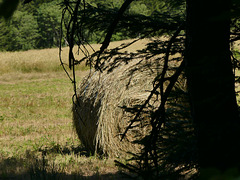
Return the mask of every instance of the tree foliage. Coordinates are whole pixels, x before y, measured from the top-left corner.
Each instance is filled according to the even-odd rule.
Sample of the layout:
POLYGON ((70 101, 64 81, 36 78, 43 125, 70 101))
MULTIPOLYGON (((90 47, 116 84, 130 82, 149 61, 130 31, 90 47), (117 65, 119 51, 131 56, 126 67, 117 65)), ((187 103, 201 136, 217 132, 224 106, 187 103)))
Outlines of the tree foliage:
POLYGON ((2 21, 0 26, 3 26, 0 38, 1 44, 1 49, 4 50, 12 51, 21 50, 26 50, 36 48, 36 43, 37 39, 39 36, 38 31, 38 27, 36 19, 34 19, 33 15, 29 14, 25 12, 17 11, 9 22, 6 22, 2 21))
POLYGON ((58 46, 60 42, 60 25, 61 19, 60 12, 60 6, 59 9, 56 5, 56 2, 51 2, 49 3, 45 3, 40 6, 39 7, 37 10, 37 17, 39 32, 40 37, 37 43, 37 47, 45 48, 49 48, 58 46))
MULTIPOLYGON (((59 0, 47 0, 43 1, 39 0, 34 0, 24 4, 23 1, 15 1, 9 5, 7 1, 3 1, 0 6, 3 10, 1 11, 0 15, 6 19, 0 18, 0 24, 2 31, 0 35, 1 42, 0 45, 0 50, 5 51, 10 51, 34 49, 49 48, 58 46, 60 42, 60 32, 61 10, 59 5, 63 1, 59 0), (24 28, 20 28, 20 26, 24 26, 24 28), (28 22, 25 21, 27 17, 28 22)), ((166 25, 166 21, 160 19, 165 15, 171 16, 167 12, 171 11, 172 17, 178 14, 183 14, 184 9, 179 7, 169 6, 169 2, 166 0, 162 1, 150 0, 152 1, 140 0, 138 1, 134 1, 126 11, 127 12, 124 16, 125 19, 121 21, 111 39, 111 41, 134 38, 141 34, 140 27, 146 30, 153 28, 147 26, 155 26, 166 25), (120 27, 131 27, 131 29, 123 29, 120 27), (131 14, 131 16, 127 16, 126 14, 131 14), (138 24, 141 25, 139 28, 138 24), (134 28, 136 32, 133 31, 134 28)), ((106 31, 106 27, 109 26, 118 10, 124 1, 122 0, 86 0, 86 7, 84 10, 84 16, 78 16, 84 26, 82 32, 84 35, 84 40, 90 43, 98 43, 102 41, 106 31)), ((172 22, 171 18, 169 18, 169 24, 172 22)), ((65 40, 61 43, 66 44, 65 40)))
POLYGON ((0 50, 5 51, 12 51, 34 49, 57 47, 59 44, 60 22, 61 18, 61 11, 57 4, 60 2, 56 0, 54 1, 32 1, 27 4, 19 3, 17 10, 13 14, 11 18, 6 19, 0 18, 0 25, 3 30, 0 35, 1 42, 0 45, 0 50))

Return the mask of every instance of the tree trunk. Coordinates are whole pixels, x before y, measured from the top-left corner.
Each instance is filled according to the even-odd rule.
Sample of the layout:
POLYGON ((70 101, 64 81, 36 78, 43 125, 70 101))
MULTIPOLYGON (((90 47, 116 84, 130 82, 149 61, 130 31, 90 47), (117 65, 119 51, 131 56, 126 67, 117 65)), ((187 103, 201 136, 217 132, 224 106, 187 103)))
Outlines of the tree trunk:
POLYGON ((196 127, 196 132, 198 140, 199 158, 199 162, 200 168, 205 168, 214 167, 224 170, 233 167, 239 167, 240 159, 240 143, 240 120, 238 115, 238 111, 234 87, 234 79, 230 55, 229 39, 230 33, 230 0, 187 0, 187 29, 186 52, 186 71, 188 83, 188 87, 191 103, 191 111, 196 127))

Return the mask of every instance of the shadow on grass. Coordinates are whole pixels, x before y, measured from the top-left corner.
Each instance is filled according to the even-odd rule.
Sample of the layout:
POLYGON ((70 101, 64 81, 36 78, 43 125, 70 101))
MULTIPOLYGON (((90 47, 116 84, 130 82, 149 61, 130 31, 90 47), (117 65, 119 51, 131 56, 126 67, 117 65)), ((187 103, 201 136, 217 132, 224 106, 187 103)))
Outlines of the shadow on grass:
POLYGON ((52 153, 66 155, 74 154, 77 155, 89 157, 92 155, 90 151, 88 151, 85 147, 81 146, 72 146, 74 145, 68 146, 62 146, 59 144, 55 144, 50 147, 39 148, 38 151, 43 153, 44 154, 48 154, 52 153))
MULTIPOLYGON (((78 164, 79 168, 77 169, 76 173, 69 173, 62 168, 60 168, 54 160, 52 164, 49 164, 48 156, 56 157, 61 154, 64 157, 68 155, 74 154, 80 157, 87 158, 91 159, 92 158, 89 152, 83 147, 65 146, 61 146, 57 144, 50 147, 41 148, 37 151, 31 152, 26 151, 26 156, 22 158, 11 157, 3 159, 0 154, 0 180, 96 180, 119 180, 130 179, 125 176, 120 171, 108 172, 104 172, 100 173, 94 169, 90 175, 86 175, 87 173, 82 172, 82 166, 88 166, 88 163, 84 164, 78 164), (36 154, 42 154, 37 157, 36 154)), ((98 160, 101 161, 101 159, 98 160)))
POLYGON ((54 167, 50 171, 46 169, 45 165, 44 167, 44 162, 38 162, 30 166, 27 164, 25 159, 8 158, 0 162, 0 166, 2 170, 0 170, 0 180, 120 180, 129 179, 124 175, 120 172, 112 173, 108 173, 104 174, 96 173, 92 175, 87 176, 80 173, 73 173, 69 174, 65 172, 60 172, 55 170, 54 167))

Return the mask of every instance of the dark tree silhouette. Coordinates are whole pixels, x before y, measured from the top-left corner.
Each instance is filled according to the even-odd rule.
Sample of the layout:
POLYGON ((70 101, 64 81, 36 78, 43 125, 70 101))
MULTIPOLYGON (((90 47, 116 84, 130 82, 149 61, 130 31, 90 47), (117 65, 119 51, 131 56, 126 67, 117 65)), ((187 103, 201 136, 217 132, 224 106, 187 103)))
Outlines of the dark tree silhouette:
POLYGON ((236 96, 234 88, 234 75, 233 75, 229 42, 230 42, 230 15, 231 1, 227 0, 193 0, 195 1, 187 0, 187 23, 186 60, 186 68, 188 84, 191 102, 191 110, 192 116, 196 125, 199 153, 199 164, 201 168, 214 167, 224 170, 233 167, 239 167, 240 163, 239 145, 240 133, 240 122, 236 100, 236 96))

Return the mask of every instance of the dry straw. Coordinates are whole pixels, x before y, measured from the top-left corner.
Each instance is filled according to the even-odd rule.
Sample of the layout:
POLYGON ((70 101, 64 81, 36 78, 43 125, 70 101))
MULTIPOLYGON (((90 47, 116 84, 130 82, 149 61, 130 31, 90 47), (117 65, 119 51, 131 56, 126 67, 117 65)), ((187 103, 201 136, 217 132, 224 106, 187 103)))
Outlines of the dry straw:
MULTIPOLYGON (((139 145, 131 143, 141 137, 145 136, 149 131, 148 126, 144 127, 131 129, 127 134, 123 141, 120 141, 121 135, 129 124, 130 120, 134 117, 132 113, 127 111, 123 107, 133 108, 144 103, 153 87, 153 81, 157 74, 161 73, 162 66, 160 62, 156 58, 148 60, 135 59, 128 63, 122 62, 110 72, 108 66, 111 62, 105 66, 107 68, 102 73, 98 71, 92 72, 83 80, 78 91, 77 99, 73 108, 73 121, 78 135, 82 143, 92 152, 99 152, 111 157, 119 157, 123 155, 127 152, 138 152, 140 149, 139 145)), ((149 119, 149 114, 142 113, 142 118, 149 119)), ((159 101, 154 104, 154 102, 151 103, 153 109, 159 105, 159 101)))

